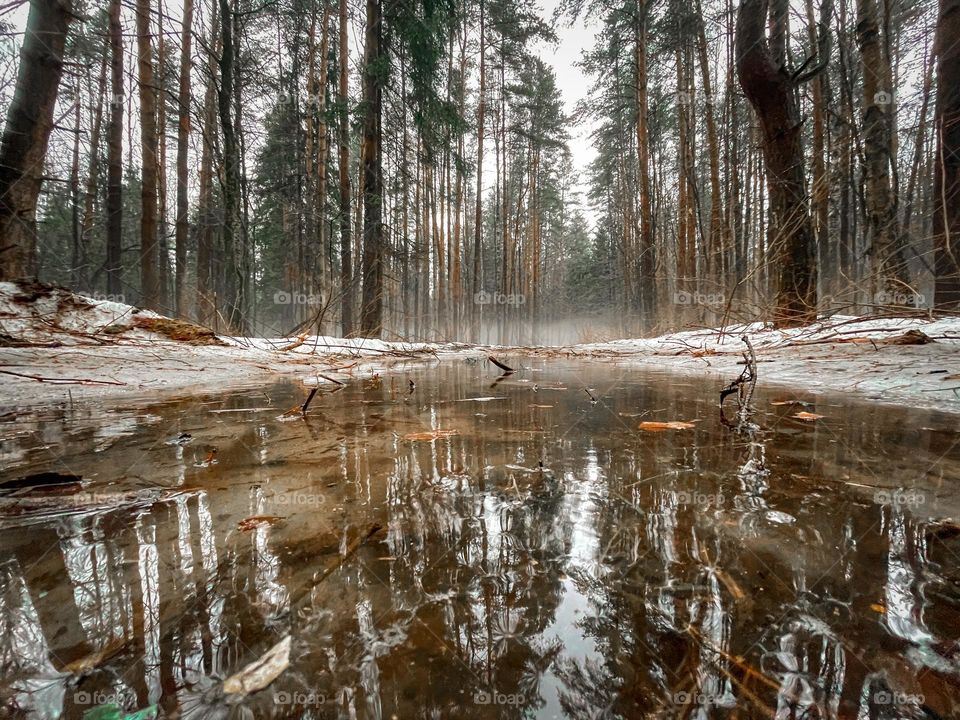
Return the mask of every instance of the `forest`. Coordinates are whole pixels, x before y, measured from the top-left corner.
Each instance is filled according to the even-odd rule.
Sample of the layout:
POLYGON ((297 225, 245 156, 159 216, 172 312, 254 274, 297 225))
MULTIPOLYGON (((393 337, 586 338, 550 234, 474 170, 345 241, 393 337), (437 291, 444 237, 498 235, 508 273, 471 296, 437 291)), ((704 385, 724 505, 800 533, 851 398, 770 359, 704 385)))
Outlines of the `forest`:
POLYGON ((634 337, 691 325, 756 320, 798 325, 824 315, 946 310, 960 302, 957 244, 960 198, 960 3, 956 0, 694 0, 565 0, 549 10, 530 0, 184 0, 36 0, 4 6, 0 55, 0 106, 6 117, 0 163, 0 279, 37 278, 98 298, 116 299, 236 335, 279 336, 307 330, 328 335, 534 344, 634 337), (591 88, 569 112, 549 59, 559 28, 593 27, 595 42, 576 62, 591 88), (587 126, 594 153, 588 167, 575 164, 570 139, 587 126))

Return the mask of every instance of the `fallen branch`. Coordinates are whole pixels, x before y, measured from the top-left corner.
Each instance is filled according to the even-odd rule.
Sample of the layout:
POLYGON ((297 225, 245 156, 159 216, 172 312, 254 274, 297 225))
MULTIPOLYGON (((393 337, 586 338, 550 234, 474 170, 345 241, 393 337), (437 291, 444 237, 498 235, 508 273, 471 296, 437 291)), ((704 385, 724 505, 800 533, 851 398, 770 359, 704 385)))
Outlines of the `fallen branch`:
POLYGON ((127 383, 116 381, 108 381, 88 379, 64 378, 55 378, 45 377, 21 373, 5 370, 0 370, 0 373, 53 384, 89 384, 110 385, 123 386, 127 383))
POLYGON ((504 372, 506 374, 510 374, 515 372, 515 370, 507 365, 503 363, 493 356, 491 355, 487 357, 489 361, 504 372))

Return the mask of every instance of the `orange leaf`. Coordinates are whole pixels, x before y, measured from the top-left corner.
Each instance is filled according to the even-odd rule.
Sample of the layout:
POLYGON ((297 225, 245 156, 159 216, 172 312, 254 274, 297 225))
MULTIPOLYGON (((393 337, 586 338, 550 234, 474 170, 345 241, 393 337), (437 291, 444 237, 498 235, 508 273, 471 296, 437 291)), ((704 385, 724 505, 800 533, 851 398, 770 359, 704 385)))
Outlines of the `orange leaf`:
POLYGON ((651 432, 660 432, 668 430, 682 430, 695 428, 695 424, 691 422, 681 421, 668 421, 664 422, 648 421, 639 423, 639 428, 644 431, 651 432))
POLYGON ((438 430, 422 432, 412 433, 403 436, 403 440, 414 441, 432 441, 449 437, 455 436, 459 434, 458 430, 453 429, 451 430, 438 430))
POLYGON ((817 414, 804 411, 801 411, 791 416, 796 419, 811 422, 820 419, 824 418, 825 416, 817 414))
POLYGON ((270 516, 262 515, 260 516, 252 516, 239 521, 238 528, 240 531, 247 532, 262 527, 268 527, 285 518, 278 516, 270 516))

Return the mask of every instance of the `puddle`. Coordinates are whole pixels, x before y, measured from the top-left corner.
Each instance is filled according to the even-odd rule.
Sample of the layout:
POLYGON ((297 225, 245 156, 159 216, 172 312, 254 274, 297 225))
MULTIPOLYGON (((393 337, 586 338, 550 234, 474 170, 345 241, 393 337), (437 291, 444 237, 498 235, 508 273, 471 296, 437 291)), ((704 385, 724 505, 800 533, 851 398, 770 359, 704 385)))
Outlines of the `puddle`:
POLYGON ((0 503, 0 717, 78 718, 107 702, 132 710, 157 704, 162 718, 919 718, 960 716, 960 422, 954 416, 860 404, 829 396, 800 397, 811 405, 787 405, 788 392, 759 389, 755 399, 761 432, 752 443, 718 423, 715 383, 604 364, 545 362, 494 384, 490 370, 472 363, 448 363, 316 395, 305 418, 280 417, 305 399, 304 389, 290 384, 106 409, 60 408, 0 419, 0 483, 43 472, 82 476, 82 484, 5 492, 0 503), (223 693, 223 682, 290 635, 290 665, 271 685, 247 696, 223 693), (694 421, 692 428, 642 432, 639 424, 694 421), (790 417, 800 410, 824 417, 810 422, 790 417))

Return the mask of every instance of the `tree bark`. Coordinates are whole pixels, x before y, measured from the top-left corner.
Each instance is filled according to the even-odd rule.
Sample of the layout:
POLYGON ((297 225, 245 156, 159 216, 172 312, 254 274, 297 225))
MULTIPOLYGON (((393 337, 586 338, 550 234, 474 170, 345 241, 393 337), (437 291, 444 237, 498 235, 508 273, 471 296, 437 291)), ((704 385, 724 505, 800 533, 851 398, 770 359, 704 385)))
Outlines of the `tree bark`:
POLYGON ((365 37, 363 101, 364 107, 363 141, 361 162, 363 179, 363 214, 362 299, 360 330, 363 335, 369 337, 379 337, 382 329, 383 313, 383 271, 384 233, 382 221, 383 193, 381 159, 381 125, 383 69, 381 56, 382 30, 380 0, 366 0, 367 11, 365 37))
POLYGON ((348 46, 348 21, 347 0, 339 0, 339 85, 338 89, 339 101, 339 153, 340 241, 341 263, 340 273, 341 295, 341 327, 343 335, 347 338, 353 331, 353 294, 350 209, 351 197, 349 166, 349 99, 348 66, 349 61, 348 46))
POLYGON ((874 260, 874 267, 879 293, 875 296, 874 304, 888 304, 888 294, 901 293, 909 282, 909 277, 902 253, 897 217, 896 199, 891 172, 893 157, 891 118, 895 111, 893 92, 887 81, 890 71, 887 57, 882 50, 876 0, 858 0, 857 37, 862 59, 863 85, 863 114, 865 193, 867 220, 867 241, 874 260))
POLYGON ((12 102, 9 106, 0 149, 0 280, 35 277, 37 268, 36 255, 36 207, 43 180, 43 168, 63 66, 63 58, 66 34, 72 17, 70 0, 32 0, 21 50, 17 81, 12 102))
POLYGON ((156 100, 152 58, 150 16, 150 0, 137 0, 136 12, 140 111, 141 173, 140 272, 142 303, 146 308, 159 309, 159 278, 158 269, 159 255, 157 243, 157 133, 156 100))
POLYGON ((482 238, 482 217, 483 163, 485 124, 486 65, 485 60, 486 50, 485 39, 485 0, 479 0, 479 52, 480 56, 477 122, 477 155, 476 186, 474 216, 474 231, 471 280, 472 304, 472 337, 475 343, 480 341, 480 305, 477 301, 480 291, 480 269, 482 238))
POLYGON ((934 169, 934 206, 933 229, 935 253, 935 304, 937 308, 960 309, 960 0, 941 0, 937 31, 938 91, 936 110, 937 142, 934 169))
POLYGON ((736 32, 737 74, 744 92, 757 114, 763 134, 763 152, 769 179, 770 203, 775 229, 776 247, 770 249, 770 256, 778 270, 779 280, 773 317, 775 323, 781 327, 812 321, 816 319, 816 268, 812 229, 805 183, 801 125, 794 81, 784 65, 776 63, 765 35, 765 23, 768 11, 768 0, 740 0, 736 32))
POLYGON ((110 121, 108 133, 108 150, 107 154, 108 178, 106 201, 107 224, 106 263, 107 293, 118 296, 122 291, 122 194, 123 172, 122 162, 123 142, 124 90, 123 71, 123 40, 121 22, 121 0, 111 0, 109 15, 109 25, 111 52, 111 78, 110 121))
POLYGON ((192 64, 191 52, 192 40, 193 0, 184 0, 181 39, 181 53, 179 75, 178 102, 178 124, 176 165, 177 183, 177 206, 175 230, 175 305, 178 316, 183 317, 186 313, 186 290, 187 252, 189 229, 188 160, 188 150, 190 131, 191 72, 192 64))

